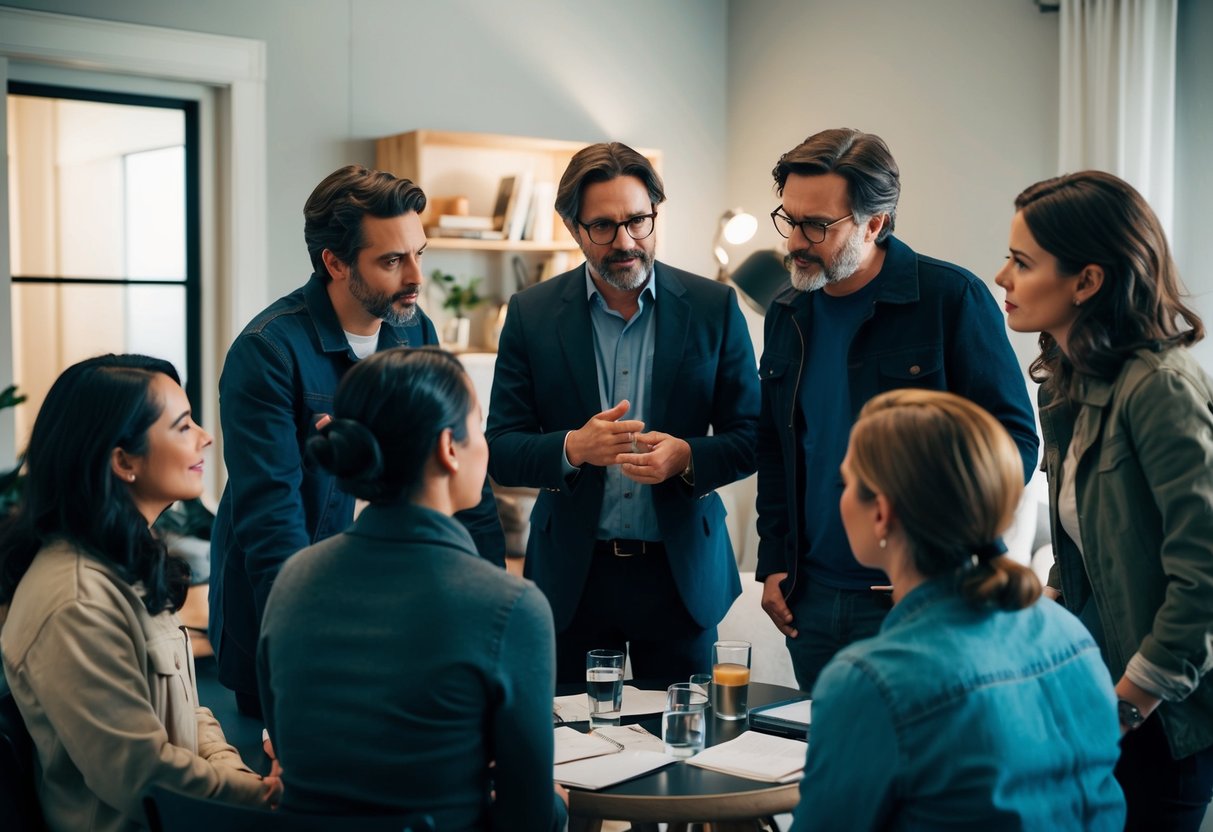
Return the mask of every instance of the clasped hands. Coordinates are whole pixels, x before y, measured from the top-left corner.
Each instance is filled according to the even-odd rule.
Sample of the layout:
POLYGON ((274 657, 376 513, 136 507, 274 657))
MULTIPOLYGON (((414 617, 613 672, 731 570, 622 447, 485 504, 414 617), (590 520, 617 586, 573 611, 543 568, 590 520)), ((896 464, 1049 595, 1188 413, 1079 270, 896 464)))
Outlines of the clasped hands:
POLYGON ((630 404, 626 399, 613 407, 590 418, 582 428, 570 432, 566 438, 565 449, 567 460, 576 468, 586 463, 602 467, 619 465, 623 474, 636 483, 654 485, 681 474, 691 462, 691 446, 683 439, 656 431, 644 432, 644 423, 638 420, 623 420, 622 416, 628 411, 630 404))

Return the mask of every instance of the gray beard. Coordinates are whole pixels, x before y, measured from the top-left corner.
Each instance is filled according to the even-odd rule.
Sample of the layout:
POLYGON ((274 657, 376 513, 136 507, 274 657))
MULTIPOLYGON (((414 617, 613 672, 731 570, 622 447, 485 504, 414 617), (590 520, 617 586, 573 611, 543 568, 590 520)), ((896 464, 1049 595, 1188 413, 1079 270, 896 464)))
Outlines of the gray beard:
POLYGON ((838 254, 833 263, 827 266, 821 258, 812 257, 817 267, 813 269, 798 268, 790 253, 786 259, 793 287, 802 292, 812 292, 848 279, 858 270, 862 256, 863 228, 857 228, 853 234, 849 237, 845 246, 838 254))
POLYGON ((416 318, 417 308, 415 304, 407 307, 402 311, 397 309, 393 304, 407 293, 391 295, 375 292, 368 286, 355 267, 350 270, 349 291, 368 314, 379 319, 390 326, 401 327, 410 323, 416 318))
POLYGON ((641 248, 626 253, 637 260, 637 266, 631 270, 622 273, 610 270, 611 261, 607 259, 596 261, 589 261, 593 271, 608 284, 621 291, 633 291, 641 287, 647 279, 652 267, 652 259, 641 248))

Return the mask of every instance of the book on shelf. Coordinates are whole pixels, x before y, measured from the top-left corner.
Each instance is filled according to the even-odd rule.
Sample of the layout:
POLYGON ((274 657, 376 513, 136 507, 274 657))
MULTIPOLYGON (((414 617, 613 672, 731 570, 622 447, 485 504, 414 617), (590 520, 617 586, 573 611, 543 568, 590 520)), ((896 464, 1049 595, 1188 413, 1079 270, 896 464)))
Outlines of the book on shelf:
POLYGON ((500 227, 495 225, 493 217, 489 216, 460 215, 452 214, 442 214, 437 219, 436 226, 440 228, 451 229, 493 230, 500 227))
POLYGON ((489 229, 461 228, 447 228, 435 226, 425 230, 428 237, 454 238, 484 240, 502 240, 506 237, 502 230, 489 229))
POLYGON ((510 197, 503 220, 502 230, 506 232, 506 240, 522 240, 532 199, 533 183, 533 176, 528 170, 508 178, 513 180, 510 197))
POLYGON ((528 213, 528 218, 523 234, 523 239, 549 243, 552 239, 554 203, 556 190, 553 182, 535 182, 533 187, 531 203, 528 213))

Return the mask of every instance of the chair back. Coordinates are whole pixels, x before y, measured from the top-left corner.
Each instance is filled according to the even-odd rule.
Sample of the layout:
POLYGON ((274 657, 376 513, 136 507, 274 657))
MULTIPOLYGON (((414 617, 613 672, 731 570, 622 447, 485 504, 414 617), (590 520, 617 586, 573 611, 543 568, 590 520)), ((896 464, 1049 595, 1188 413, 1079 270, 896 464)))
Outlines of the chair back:
POLYGON ((150 832, 298 832, 327 832, 331 830, 349 830, 353 832, 436 832, 430 815, 414 814, 403 816, 340 816, 303 814, 244 807, 184 794, 159 786, 152 786, 144 796, 143 802, 150 832))
POLYGON ((7 806, 5 828, 17 832, 43 832, 45 826, 36 791, 36 774, 33 743, 11 692, 4 690, 0 695, 0 805, 7 806))

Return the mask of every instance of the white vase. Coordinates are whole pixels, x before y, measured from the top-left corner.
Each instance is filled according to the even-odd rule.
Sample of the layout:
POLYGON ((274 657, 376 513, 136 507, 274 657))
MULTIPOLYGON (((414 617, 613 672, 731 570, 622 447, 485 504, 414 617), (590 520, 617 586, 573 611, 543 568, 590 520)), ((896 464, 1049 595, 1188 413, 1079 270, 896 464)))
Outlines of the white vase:
POLYGON ((443 333, 443 342, 448 349, 455 350, 466 350, 469 344, 470 332, 470 319, 463 317, 456 317, 447 320, 443 333))

